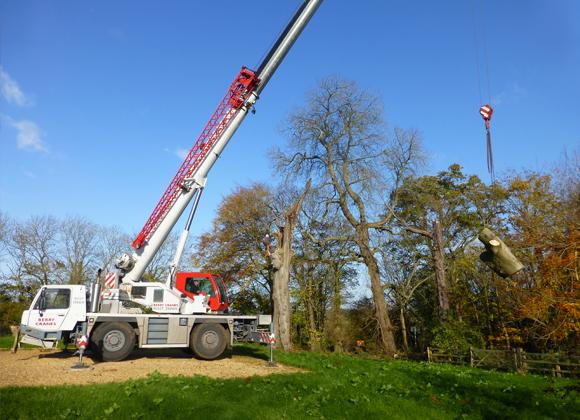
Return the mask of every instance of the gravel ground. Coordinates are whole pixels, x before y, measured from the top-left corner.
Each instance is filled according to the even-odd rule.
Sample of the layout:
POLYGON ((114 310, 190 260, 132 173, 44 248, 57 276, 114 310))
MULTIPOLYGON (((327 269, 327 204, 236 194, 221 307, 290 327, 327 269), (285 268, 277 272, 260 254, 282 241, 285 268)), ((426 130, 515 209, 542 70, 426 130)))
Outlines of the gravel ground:
POLYGON ((96 363, 88 357, 83 360, 91 368, 79 370, 70 369, 78 362, 78 357, 58 351, 20 350, 14 354, 9 351, 0 351, 0 387, 21 386, 79 385, 101 383, 120 382, 137 378, 143 378, 156 371, 171 376, 187 376, 202 375, 214 378, 240 378, 254 376, 263 376, 276 373, 289 373, 302 372, 298 369, 280 365, 274 368, 268 366, 264 360, 243 356, 234 355, 233 357, 212 361, 200 361, 179 350, 138 350, 129 359, 119 362, 104 362, 96 363))

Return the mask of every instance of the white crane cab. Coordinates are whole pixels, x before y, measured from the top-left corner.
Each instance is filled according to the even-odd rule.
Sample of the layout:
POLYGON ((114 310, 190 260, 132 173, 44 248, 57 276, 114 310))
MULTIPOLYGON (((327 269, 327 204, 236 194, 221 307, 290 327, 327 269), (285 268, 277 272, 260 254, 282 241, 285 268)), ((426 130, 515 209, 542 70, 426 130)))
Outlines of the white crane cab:
POLYGON ((41 288, 35 297, 29 309, 23 312, 21 320, 21 326, 22 342, 48 348, 52 348, 56 342, 75 329, 78 323, 86 320, 87 306, 86 286, 82 285, 49 285, 41 288))

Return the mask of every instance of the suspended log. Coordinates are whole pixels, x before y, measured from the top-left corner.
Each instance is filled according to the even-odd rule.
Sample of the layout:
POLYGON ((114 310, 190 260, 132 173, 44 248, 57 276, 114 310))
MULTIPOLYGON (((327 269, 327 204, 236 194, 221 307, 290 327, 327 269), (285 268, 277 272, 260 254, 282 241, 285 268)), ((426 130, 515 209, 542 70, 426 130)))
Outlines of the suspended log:
POLYGON ((499 275, 504 278, 512 276, 523 269, 523 265, 512 253, 508 246, 500 239, 496 236, 494 232, 487 228, 485 228, 478 234, 478 239, 485 245, 486 251, 480 254, 480 259, 494 271, 499 275))

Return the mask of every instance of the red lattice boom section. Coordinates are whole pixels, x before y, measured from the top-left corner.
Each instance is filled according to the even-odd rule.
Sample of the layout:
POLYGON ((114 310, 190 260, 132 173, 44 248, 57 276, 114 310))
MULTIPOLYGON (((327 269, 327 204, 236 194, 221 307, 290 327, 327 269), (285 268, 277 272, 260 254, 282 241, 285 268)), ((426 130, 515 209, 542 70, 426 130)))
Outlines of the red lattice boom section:
POLYGON ((192 176, 205 160, 208 154, 245 102, 259 81, 254 71, 243 67, 235 79, 193 146, 144 226, 132 244, 133 248, 138 249, 151 237, 174 204, 179 195, 184 187, 184 181, 192 176))

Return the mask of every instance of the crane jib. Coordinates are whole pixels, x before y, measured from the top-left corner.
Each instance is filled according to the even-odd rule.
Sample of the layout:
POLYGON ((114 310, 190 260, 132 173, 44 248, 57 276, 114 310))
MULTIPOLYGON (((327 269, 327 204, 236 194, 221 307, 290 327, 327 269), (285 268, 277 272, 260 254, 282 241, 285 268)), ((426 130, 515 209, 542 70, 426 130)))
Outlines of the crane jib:
POLYGON ((239 110, 244 104, 259 82, 255 72, 243 66, 227 92, 196 141, 176 174, 169 185, 146 223, 132 244, 133 248, 139 249, 157 228, 183 189, 188 189, 187 180, 192 177, 214 145, 239 110))
MULTIPOLYGON (((164 223, 165 216, 178 212, 172 210, 181 194, 189 192, 194 186, 196 173, 200 168, 207 167, 206 163, 214 146, 221 151, 243 118, 239 121, 232 125, 233 132, 229 127, 245 104, 250 108, 266 85, 320 4, 323 0, 306 0, 298 9, 256 71, 243 67, 230 87, 198 138, 146 223, 132 244, 136 250, 142 248, 148 240, 156 250, 161 245, 172 226, 175 222, 175 218, 170 217, 171 222, 164 223), (152 238, 160 225, 164 225, 160 230, 159 240, 152 238), (226 138, 221 141, 226 132, 226 138)), ((156 251, 150 251, 141 265, 147 265, 149 260, 156 251)), ((141 274, 136 274, 136 279, 141 274)), ((180 204, 179 209, 183 210, 180 204)))

